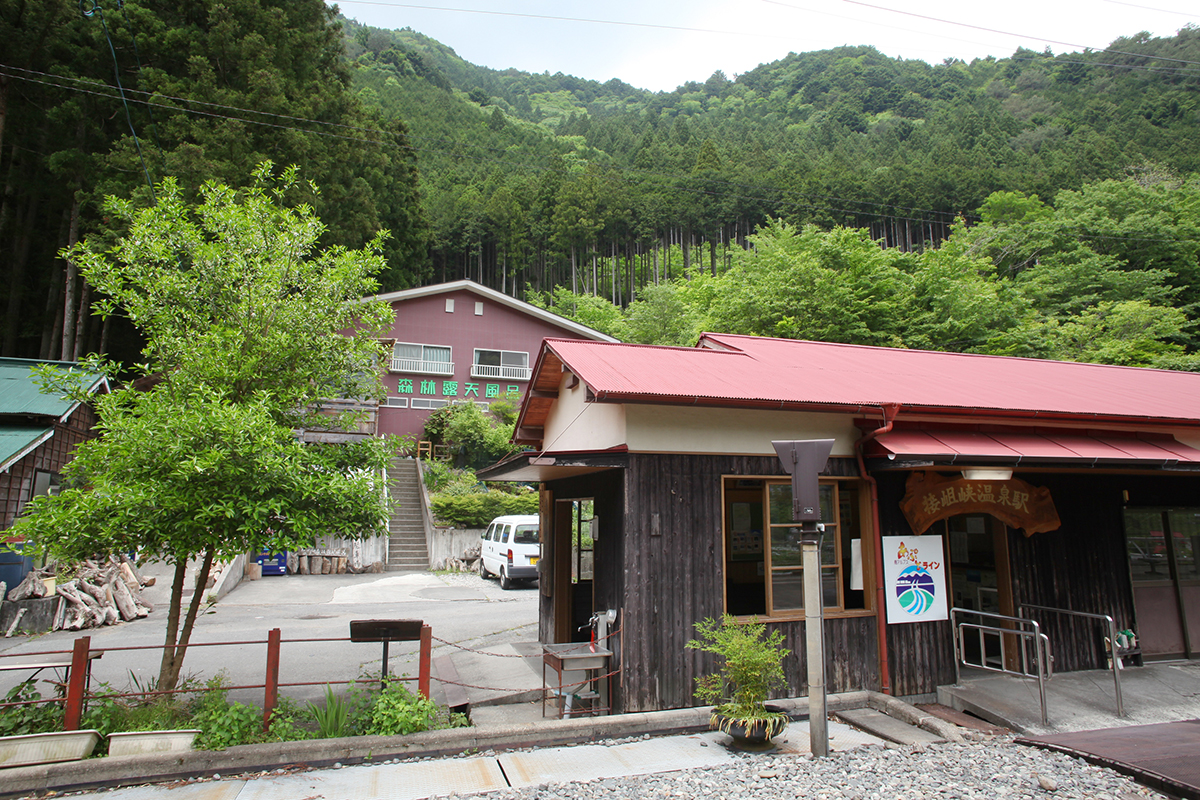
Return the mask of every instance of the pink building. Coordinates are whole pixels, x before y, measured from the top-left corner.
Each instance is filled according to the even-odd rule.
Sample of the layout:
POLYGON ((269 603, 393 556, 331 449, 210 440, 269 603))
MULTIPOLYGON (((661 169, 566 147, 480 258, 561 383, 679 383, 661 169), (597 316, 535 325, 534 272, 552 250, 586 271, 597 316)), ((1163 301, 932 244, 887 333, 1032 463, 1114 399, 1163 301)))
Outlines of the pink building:
POLYGON ((388 397, 379 410, 378 433, 419 436, 430 411, 454 402, 475 402, 485 406, 508 395, 518 404, 526 393, 533 363, 546 337, 615 342, 612 337, 473 282, 464 280, 389 293, 372 298, 388 302, 395 311, 395 321, 388 336, 394 340, 392 359, 384 379, 388 397))

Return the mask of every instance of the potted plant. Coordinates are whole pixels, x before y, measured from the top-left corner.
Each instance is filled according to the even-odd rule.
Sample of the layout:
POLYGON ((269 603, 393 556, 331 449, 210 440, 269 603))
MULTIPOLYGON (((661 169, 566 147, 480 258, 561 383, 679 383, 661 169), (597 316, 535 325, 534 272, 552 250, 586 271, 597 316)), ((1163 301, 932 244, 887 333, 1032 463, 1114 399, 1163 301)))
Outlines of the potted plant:
POLYGON ((696 678, 695 696, 700 700, 715 705, 710 721, 710 728, 728 733, 739 743, 762 744, 783 731, 788 721, 788 715, 783 711, 766 706, 770 690, 787 685, 781 662, 791 651, 783 647, 783 633, 778 630, 767 633, 765 626, 754 617, 748 622, 740 622, 727 613, 719 619, 707 618, 695 624, 697 638, 686 643, 688 648, 715 654, 722 659, 717 672, 696 678))

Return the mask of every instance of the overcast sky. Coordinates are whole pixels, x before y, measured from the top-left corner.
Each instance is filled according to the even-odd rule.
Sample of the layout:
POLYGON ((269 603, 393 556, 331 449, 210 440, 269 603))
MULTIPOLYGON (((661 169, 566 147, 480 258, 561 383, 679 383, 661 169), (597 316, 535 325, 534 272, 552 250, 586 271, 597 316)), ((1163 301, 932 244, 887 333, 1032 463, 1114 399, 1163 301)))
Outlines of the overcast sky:
POLYGON ((1195 2, 1176 0, 1004 0, 986 3, 921 0, 613 0, 603 3, 574 0, 424 0, 408 3, 385 0, 342 0, 338 4, 345 15, 372 26, 390 29, 409 27, 451 46, 464 60, 492 68, 568 74, 603 81, 616 77, 645 90, 671 90, 688 80, 703 81, 719 68, 730 78, 790 53, 820 50, 842 45, 871 44, 887 55, 939 63, 946 58, 1008 57, 1019 47, 1058 53, 1104 48, 1116 38, 1144 31, 1167 37, 1188 24, 1200 22, 1195 2))

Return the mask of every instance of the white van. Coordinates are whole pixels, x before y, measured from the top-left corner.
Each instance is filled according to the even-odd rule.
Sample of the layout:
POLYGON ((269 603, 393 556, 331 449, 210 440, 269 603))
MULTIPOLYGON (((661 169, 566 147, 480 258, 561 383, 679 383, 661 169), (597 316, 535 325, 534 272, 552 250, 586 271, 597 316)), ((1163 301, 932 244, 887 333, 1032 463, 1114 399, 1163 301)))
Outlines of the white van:
POLYGON ((501 589, 510 590, 516 581, 530 581, 538 578, 537 564, 540 557, 539 521, 538 515, 510 515, 495 518, 481 536, 480 576, 486 579, 490 575, 499 575, 501 589))

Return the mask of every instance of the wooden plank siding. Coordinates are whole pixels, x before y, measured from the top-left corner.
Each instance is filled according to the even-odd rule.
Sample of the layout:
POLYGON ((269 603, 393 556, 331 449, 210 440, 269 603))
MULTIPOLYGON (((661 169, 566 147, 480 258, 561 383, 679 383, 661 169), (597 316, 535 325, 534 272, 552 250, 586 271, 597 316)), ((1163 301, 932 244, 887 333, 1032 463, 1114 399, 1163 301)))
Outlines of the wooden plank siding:
MULTIPOLYGON (((602 532, 596 546, 594 608, 618 608, 620 636, 613 643, 621 673, 613 688, 613 709, 625 713, 692 706, 694 679, 714 669, 713 657, 685 648, 697 621, 722 614, 724 577, 722 476, 783 476, 778 459, 764 456, 630 454, 622 467, 544 484, 555 499, 594 498, 602 532)), ((1027 537, 1013 528, 1005 531, 1011 561, 1010 580, 1013 601, 1113 615, 1118 628, 1136 627, 1122 517, 1125 491, 1130 506, 1197 506, 1197 478, 1160 475, 1020 472, 1015 476, 1051 490, 1062 524, 1059 530, 1027 537)), ((950 621, 889 625, 887 635, 891 694, 903 697, 927 695, 954 681, 953 642, 950 621)), ((880 688, 875 616, 826 618, 827 687, 830 692, 880 688)), ((1038 617, 1050 639, 1056 671, 1103 667, 1103 634, 1096 623, 1040 613, 1038 617)), ((899 508, 908 472, 878 473, 880 524, 883 536, 913 535, 899 508)), ((790 654, 784 662, 789 686, 780 694, 799 695, 807 693, 803 620, 768 622, 769 628, 782 630, 790 654)), ((857 473, 853 459, 831 459, 825 475, 851 477, 857 473)), ((539 629, 552 632, 553 605, 543 596, 539 629)), ((555 546, 569 546, 569 531, 555 533, 555 546)), ((876 537, 863 526, 864 547, 874 547, 876 537)))
MULTIPOLYGON (((1050 489, 1062 524, 1060 529, 1027 537, 1019 530, 1007 529, 1013 601, 1018 610, 1023 603, 1112 615, 1118 630, 1136 627, 1122 513, 1125 502, 1123 492, 1129 492, 1129 506, 1199 506, 1196 478, 1151 475, 1086 474, 1018 472, 1014 476, 1050 489)), ((889 666, 893 693, 900 696, 927 694, 954 680, 952 631, 949 622, 890 625, 888 629, 889 666)), ((1050 640, 1055 672, 1106 667, 1101 622, 1031 610, 1025 615, 1037 620, 1050 640)), ((885 536, 911 534, 911 530, 897 507, 904 492, 905 474, 879 476, 881 527, 885 536)))
MULTIPOLYGON (((620 609, 619 665, 623 668, 613 692, 614 709, 626 712, 693 706, 694 678, 714 669, 713 657, 684 647, 694 634, 694 622, 722 613, 724 560, 722 531, 721 478, 726 475, 784 475, 778 459, 772 457, 630 454, 627 468, 548 483, 556 498, 593 497, 603 526, 596 553, 596 607, 620 609), (603 521, 608 508, 620 509, 623 519, 619 538, 608 535, 613 526, 603 521), (622 476, 621 486, 607 482, 610 475, 622 476)), ((878 687, 874 617, 826 620, 829 691, 878 687)), ((780 694, 794 695, 806 692, 802 620, 770 624, 784 631, 787 647, 793 651, 785 663, 790 686, 780 694)), ((853 459, 831 459, 825 475, 856 475, 853 459)))
POLYGON ((98 418, 90 405, 82 404, 73 411, 65 422, 53 421, 54 432, 51 437, 0 474, 0 530, 9 528, 30 498, 36 472, 41 471, 61 473, 63 467, 72 459, 74 448, 82 442, 93 438, 97 435, 93 428, 98 418))

